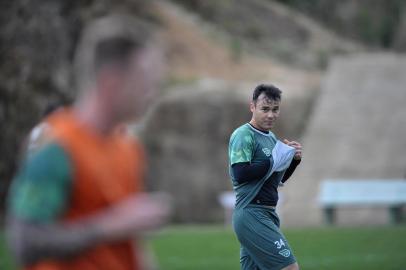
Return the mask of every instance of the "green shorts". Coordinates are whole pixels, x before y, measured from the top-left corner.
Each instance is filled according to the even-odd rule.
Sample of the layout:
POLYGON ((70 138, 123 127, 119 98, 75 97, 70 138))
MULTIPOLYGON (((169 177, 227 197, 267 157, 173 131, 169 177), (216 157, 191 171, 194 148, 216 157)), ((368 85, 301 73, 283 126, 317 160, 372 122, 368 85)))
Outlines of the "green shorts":
POLYGON ((245 208, 241 209, 236 209, 233 214, 233 226, 241 246, 240 255, 240 259, 241 269, 246 270, 279 270, 287 266, 296 262, 296 260, 288 243, 279 228, 279 220, 278 216, 274 210, 261 205, 249 205, 245 208))

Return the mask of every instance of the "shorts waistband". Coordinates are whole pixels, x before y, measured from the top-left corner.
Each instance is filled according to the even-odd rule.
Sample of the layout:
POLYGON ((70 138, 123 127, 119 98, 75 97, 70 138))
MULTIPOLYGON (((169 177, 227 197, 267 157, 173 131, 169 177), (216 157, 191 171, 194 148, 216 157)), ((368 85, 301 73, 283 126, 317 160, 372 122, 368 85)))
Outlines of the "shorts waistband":
POLYGON ((257 199, 255 199, 251 201, 250 204, 255 205, 260 205, 270 209, 276 209, 276 206, 274 205, 269 204, 269 202, 262 201, 257 199))

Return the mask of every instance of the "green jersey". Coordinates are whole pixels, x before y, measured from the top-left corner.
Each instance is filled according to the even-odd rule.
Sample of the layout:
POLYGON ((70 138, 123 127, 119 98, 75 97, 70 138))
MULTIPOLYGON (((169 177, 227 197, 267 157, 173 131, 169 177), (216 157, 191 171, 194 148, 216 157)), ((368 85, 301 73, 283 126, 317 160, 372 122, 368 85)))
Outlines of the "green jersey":
POLYGON ((241 126, 234 131, 230 138, 229 147, 229 170, 235 192, 236 192, 236 208, 243 208, 249 204, 254 199, 266 181, 272 181, 277 185, 283 176, 283 171, 287 168, 286 164, 289 165, 294 155, 294 149, 278 141, 274 134, 272 132, 266 133, 257 130, 247 123, 241 126), (232 164, 246 162, 253 163, 262 162, 269 159, 271 165, 265 176, 260 179, 253 179, 247 182, 239 183, 235 180, 231 168, 232 164))

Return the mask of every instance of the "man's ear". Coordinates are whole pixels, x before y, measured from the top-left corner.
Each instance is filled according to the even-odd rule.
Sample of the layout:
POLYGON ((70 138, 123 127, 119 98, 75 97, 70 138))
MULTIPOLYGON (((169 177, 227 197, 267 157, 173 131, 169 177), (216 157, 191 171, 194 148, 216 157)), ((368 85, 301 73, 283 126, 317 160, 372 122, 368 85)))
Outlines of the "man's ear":
POLYGON ((253 112, 254 112, 255 108, 255 103, 254 102, 250 102, 250 111, 253 112))

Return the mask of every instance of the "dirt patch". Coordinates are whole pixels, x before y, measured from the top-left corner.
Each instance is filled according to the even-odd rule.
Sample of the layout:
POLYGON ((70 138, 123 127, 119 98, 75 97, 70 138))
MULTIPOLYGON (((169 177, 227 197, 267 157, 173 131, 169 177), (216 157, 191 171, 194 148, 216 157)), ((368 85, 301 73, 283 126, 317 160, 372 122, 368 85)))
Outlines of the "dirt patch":
POLYGON ((288 66, 272 58, 258 56, 249 52, 237 49, 225 38, 221 38, 219 32, 212 26, 208 25, 200 19, 172 4, 167 4, 162 5, 160 11, 164 26, 163 38, 167 43, 167 55, 169 75, 174 82, 180 82, 193 80, 204 77, 207 77, 231 81, 239 81, 274 82, 274 83, 290 89, 294 92, 304 89, 317 89, 320 81, 320 71, 308 71, 288 66))

